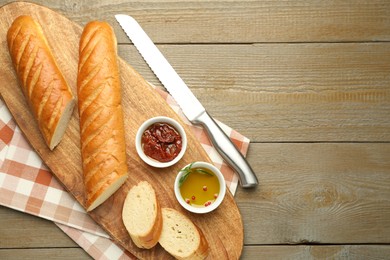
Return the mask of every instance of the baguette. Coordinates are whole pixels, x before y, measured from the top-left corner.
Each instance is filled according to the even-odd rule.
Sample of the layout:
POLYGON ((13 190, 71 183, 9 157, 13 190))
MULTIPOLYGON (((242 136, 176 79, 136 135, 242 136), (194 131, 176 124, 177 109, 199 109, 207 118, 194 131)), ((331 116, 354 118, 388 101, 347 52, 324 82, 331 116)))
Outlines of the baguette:
POLYGON ((162 208, 163 224, 161 235, 159 241, 160 245, 169 253, 177 259, 205 259, 208 255, 208 243, 202 232, 191 220, 181 213, 171 208, 162 208))
POLYGON ((80 39, 78 76, 77 81, 78 105, 80 125, 81 149, 87 211, 91 211, 101 204, 120 188, 128 177, 127 169, 125 139, 123 115, 121 103, 121 90, 119 72, 117 60, 117 45, 115 35, 110 25, 106 22, 92 21, 86 25, 80 39))
POLYGON ((132 240, 137 247, 149 249, 155 246, 158 242, 162 228, 162 219, 161 208, 154 189, 148 182, 142 181, 130 189, 126 197, 123 208, 122 215, 123 222, 132 240))
POLYGON ((15 19, 8 31, 7 36, 8 49, 23 93, 45 141, 51 151, 60 143, 65 132, 73 111, 75 104, 75 100, 69 87, 56 63, 40 25, 29 16, 22 15, 15 19))

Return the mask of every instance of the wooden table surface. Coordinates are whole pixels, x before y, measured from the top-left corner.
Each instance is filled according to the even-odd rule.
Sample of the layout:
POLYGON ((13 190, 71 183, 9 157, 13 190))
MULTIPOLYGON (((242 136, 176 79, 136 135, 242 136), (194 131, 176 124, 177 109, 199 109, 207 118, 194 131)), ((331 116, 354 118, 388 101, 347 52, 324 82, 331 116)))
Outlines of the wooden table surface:
MULTIPOLYGON (((217 1, 165 1, 71 0, 54 2, 32 1, 47 6, 81 25, 95 19, 108 21, 115 29, 119 44, 119 55, 135 68, 148 80, 158 86, 162 86, 114 20, 114 14, 125 13, 134 16, 144 28, 211 115, 251 139, 251 143, 247 157, 261 183, 256 189, 248 190, 239 188, 235 197, 243 218, 244 228, 244 248, 241 259, 390 259, 390 0, 357 1, 217 1)), ((88 255, 51 222, 0 206, 0 259, 30 258, 89 259, 88 255)), ((11 1, 0 1, 0 6, 11 1)))

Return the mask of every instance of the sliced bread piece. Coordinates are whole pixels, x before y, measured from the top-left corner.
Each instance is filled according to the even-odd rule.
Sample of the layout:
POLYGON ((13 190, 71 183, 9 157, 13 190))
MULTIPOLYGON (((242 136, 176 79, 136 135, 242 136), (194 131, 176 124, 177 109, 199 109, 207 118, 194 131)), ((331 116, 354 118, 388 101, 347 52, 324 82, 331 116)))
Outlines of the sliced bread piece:
POLYGON ((125 226, 130 235, 131 238, 137 247, 149 249, 156 245, 160 236, 162 228, 162 219, 161 208, 154 189, 151 184, 146 181, 142 181, 131 188, 128 193, 125 200, 122 213, 122 218, 125 226))
POLYGON ((163 224, 162 230, 159 242, 164 249, 173 256, 178 259, 203 259, 207 257, 208 253, 208 243, 202 232, 191 220, 181 213, 171 208, 162 208, 163 224))

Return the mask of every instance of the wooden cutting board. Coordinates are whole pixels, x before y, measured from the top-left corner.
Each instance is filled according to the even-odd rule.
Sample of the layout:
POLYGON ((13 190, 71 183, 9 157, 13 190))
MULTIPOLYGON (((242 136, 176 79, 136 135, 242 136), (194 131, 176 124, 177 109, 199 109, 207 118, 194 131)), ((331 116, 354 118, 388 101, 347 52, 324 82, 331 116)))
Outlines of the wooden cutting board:
MULTIPOLYGON (((236 259, 240 257, 243 245, 243 226, 241 216, 232 195, 228 191, 221 206, 214 212, 203 215, 199 215, 187 212, 179 205, 174 196, 173 185, 176 174, 180 168, 193 161, 210 161, 206 153, 187 127, 168 105, 129 64, 120 59, 120 68, 122 87, 122 101, 124 109, 126 140, 126 148, 128 160, 129 177, 126 183, 112 196, 103 204, 90 213, 91 217, 120 245, 139 258, 148 258, 167 259, 172 258, 158 245, 150 250, 140 250, 132 242, 122 222, 121 214, 123 202, 129 189, 141 180, 146 180, 153 184, 163 207, 172 207, 184 213, 202 229, 210 246, 210 252, 209 259, 236 259), (185 155, 181 161, 172 167, 161 169, 150 167, 141 161, 136 152, 134 142, 136 132, 141 123, 149 118, 158 115, 169 116, 181 122, 188 136, 188 147, 185 155), (138 88, 133 87, 137 81, 138 88)), ((84 192, 80 151, 79 121, 77 108, 75 110, 65 135, 61 143, 54 151, 50 151, 45 144, 25 100, 16 78, 8 51, 6 40, 6 32, 15 18, 23 14, 30 15, 41 24, 57 62, 73 92, 76 96, 76 86, 79 38, 83 29, 65 17, 45 7, 29 3, 17 2, 3 6, 0 10, 0 93, 19 126, 33 147, 58 179, 80 204, 84 206, 84 192)))

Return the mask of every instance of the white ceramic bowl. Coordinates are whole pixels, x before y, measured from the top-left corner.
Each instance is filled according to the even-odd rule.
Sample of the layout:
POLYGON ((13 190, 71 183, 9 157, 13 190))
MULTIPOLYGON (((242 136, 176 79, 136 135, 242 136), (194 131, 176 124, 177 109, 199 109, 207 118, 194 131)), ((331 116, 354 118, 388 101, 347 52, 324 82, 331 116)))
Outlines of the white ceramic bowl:
POLYGON ((159 168, 163 168, 171 166, 178 162, 183 156, 185 152, 187 145, 187 139, 186 134, 183 127, 175 120, 171 118, 163 116, 157 116, 159 117, 154 117, 147 120, 140 126, 137 132, 135 140, 135 144, 137 152, 143 161, 151 166, 159 168), (150 157, 145 154, 142 145, 141 141, 143 132, 150 126, 155 123, 159 123, 159 122, 168 124, 174 127, 178 132, 182 138, 182 148, 179 154, 172 160, 168 162, 161 162, 150 157))
MULTIPOLYGON (((224 177, 218 168, 211 164, 206 162, 193 162, 192 168, 202 167, 210 170, 217 176, 220 186, 220 191, 217 198, 213 203, 206 207, 194 207, 187 203, 180 193, 179 182, 180 179, 184 173, 181 171, 177 174, 174 185, 174 189, 175 195, 177 199, 181 206, 182 206, 187 210, 191 212, 201 214, 210 212, 216 209, 222 202, 225 196, 226 190, 226 183, 224 177)), ((187 164, 183 169, 188 166, 187 164)))

